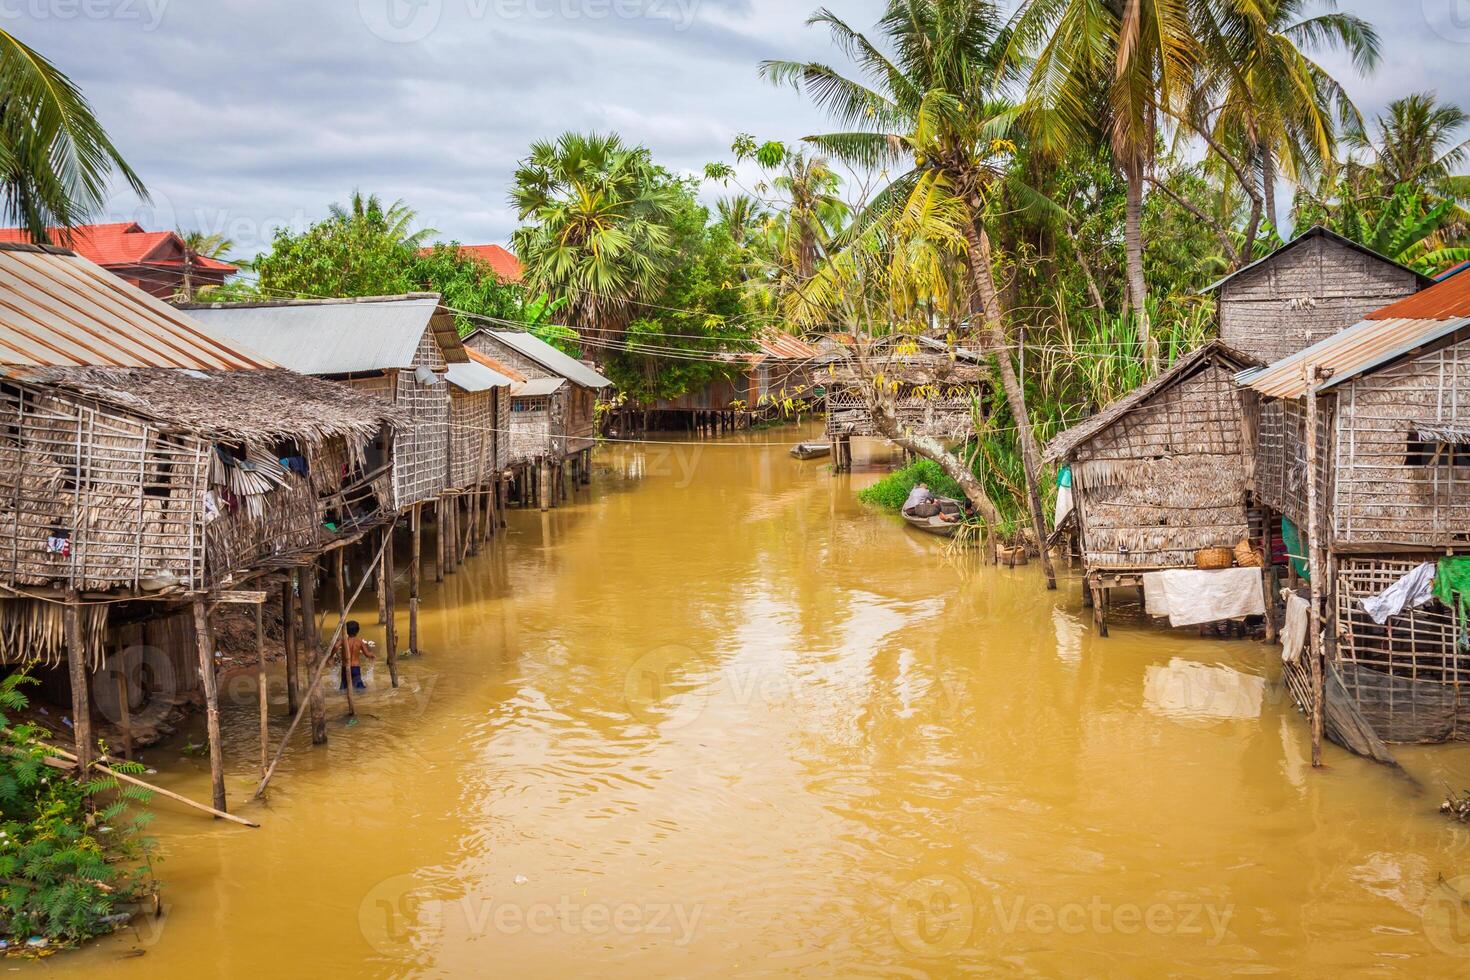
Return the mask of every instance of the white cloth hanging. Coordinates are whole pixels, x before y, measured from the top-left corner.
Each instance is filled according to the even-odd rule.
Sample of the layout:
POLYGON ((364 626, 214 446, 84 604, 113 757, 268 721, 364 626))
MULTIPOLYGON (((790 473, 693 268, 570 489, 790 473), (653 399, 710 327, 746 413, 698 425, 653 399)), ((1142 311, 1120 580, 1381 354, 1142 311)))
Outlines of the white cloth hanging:
POLYGON ((1282 658, 1284 663, 1291 664, 1299 660, 1309 631, 1310 619, 1310 602, 1294 593, 1288 596, 1282 635, 1282 658))
POLYGON ((1168 617, 1172 627, 1193 626, 1265 614, 1265 606, 1261 570, 1256 568, 1233 568, 1217 570, 1177 569, 1144 574, 1145 608, 1150 615, 1168 617))
POLYGON ((1433 588, 1436 566, 1429 562, 1417 567, 1394 583, 1379 595, 1361 600, 1362 607, 1378 625, 1382 625, 1408 608, 1416 608, 1425 604, 1433 598, 1433 588))

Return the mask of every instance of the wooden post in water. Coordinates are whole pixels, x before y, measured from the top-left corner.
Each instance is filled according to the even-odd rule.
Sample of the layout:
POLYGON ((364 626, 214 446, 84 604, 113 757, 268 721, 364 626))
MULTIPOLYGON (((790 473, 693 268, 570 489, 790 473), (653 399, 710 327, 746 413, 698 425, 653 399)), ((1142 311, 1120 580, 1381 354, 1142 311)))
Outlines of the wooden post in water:
MULTIPOLYGON (((304 642, 308 651, 307 669, 310 676, 318 672, 321 658, 325 655, 320 646, 320 638, 316 623, 316 589, 318 576, 315 561, 302 569, 300 577, 300 610, 304 642)), ((325 697, 319 686, 315 686, 309 694, 312 742, 315 746, 325 744, 327 740, 325 697)))
POLYGON ((260 755, 262 777, 269 763, 269 699, 263 612, 265 603, 258 603, 255 607, 255 630, 257 653, 257 677, 260 755))
POLYGON ((540 510, 545 511, 550 510, 550 486, 551 480, 549 459, 544 456, 539 460, 538 473, 538 502, 540 510))
POLYGON ((82 625, 79 593, 71 590, 63 607, 64 627, 71 692, 73 732, 79 764, 79 774, 84 780, 93 756, 89 683, 88 646, 82 625))
POLYGON ((1276 616, 1276 605, 1277 599, 1273 587, 1274 578, 1272 560, 1272 529, 1271 508, 1262 506, 1262 533, 1261 544, 1262 552, 1263 588, 1265 592, 1266 610, 1266 639, 1268 643, 1277 643, 1279 631, 1276 616))
MULTIPOLYGON (((418 617, 419 609, 421 569, 421 527, 422 505, 417 503, 411 511, 411 547, 408 654, 412 656, 419 655, 418 617)), ((443 543, 442 530, 439 537, 441 548, 443 543)), ((442 519, 440 525, 442 529, 442 519)))
POLYGON ((193 615, 201 678, 206 704, 207 737, 210 763, 213 805, 216 810, 227 811, 223 766, 218 695, 218 686, 208 605, 202 597, 193 601, 193 615))
POLYGON ((383 558, 380 556, 373 571, 376 589, 376 598, 378 610, 378 623, 384 626, 387 622, 387 596, 388 588, 385 584, 383 558))
POLYGON ((1316 388, 1321 370, 1311 364, 1303 368, 1306 372, 1306 408, 1307 524, 1311 603, 1309 618, 1310 670, 1312 689, 1311 719, 1312 723, 1312 766, 1321 768, 1322 743, 1325 730, 1325 668, 1322 629, 1323 578, 1326 566, 1321 560, 1321 535, 1318 467, 1319 463, 1318 410, 1316 388))
MULTIPOLYGON (((448 514, 446 506, 447 498, 441 495, 435 502, 436 527, 435 566, 435 582, 443 582, 446 574, 445 561, 446 550, 445 543, 445 534, 451 519, 448 514)), ((418 546, 420 517, 420 507, 416 505, 413 510, 411 518, 411 532, 414 538, 416 554, 418 546)))
POLYGON ((346 625, 349 614, 349 597, 347 591, 347 579, 343 549, 338 549, 335 558, 335 566, 339 613, 339 623, 342 624, 339 630, 342 667, 342 681, 347 703, 348 717, 355 717, 355 707, 353 687, 347 647, 346 625))
POLYGON ((381 589, 383 593, 385 604, 385 661, 388 667, 392 686, 396 689, 399 685, 397 657, 397 637, 395 616, 394 575, 394 561, 392 539, 394 524, 390 524, 384 528, 385 543, 382 549, 381 567, 382 583, 381 589))
POLYGON ((282 610, 284 633, 283 641, 287 692, 288 713, 293 715, 299 706, 298 667, 298 653, 296 640, 294 591, 293 584, 295 576, 293 572, 288 572, 282 587, 282 610))

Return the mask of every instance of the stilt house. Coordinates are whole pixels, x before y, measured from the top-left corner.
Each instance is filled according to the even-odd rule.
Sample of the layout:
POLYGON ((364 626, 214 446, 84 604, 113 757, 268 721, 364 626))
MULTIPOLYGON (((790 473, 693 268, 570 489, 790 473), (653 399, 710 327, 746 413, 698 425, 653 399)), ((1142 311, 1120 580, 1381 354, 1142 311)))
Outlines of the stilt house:
POLYGON ((0 661, 67 665, 77 756, 91 758, 93 692, 104 669, 126 734, 130 704, 161 703, 202 688, 209 708, 209 743, 217 809, 225 801, 208 604, 236 599, 259 603, 258 594, 234 591, 268 572, 310 561, 329 548, 340 547, 378 519, 367 443, 399 418, 394 408, 369 397, 293 373, 64 249, 3 244, 0 254, 0 538, 0 661), (150 627, 151 663, 129 659, 128 638, 150 627), (194 623, 180 633, 155 625, 192 606, 194 623))
MULTIPOLYGON (((1258 400, 1257 494, 1264 505, 1301 528, 1301 557, 1325 600, 1326 665, 1379 737, 1390 742, 1427 742, 1470 738, 1470 655, 1465 648, 1470 622, 1439 600, 1410 606, 1378 624, 1362 605, 1422 564, 1470 555, 1470 360, 1470 277, 1459 276, 1372 313, 1357 325, 1263 369, 1246 372, 1239 379, 1258 400)), ((1300 705, 1310 712, 1314 697, 1308 657, 1303 657, 1287 669, 1288 682, 1300 705)))
POLYGON ((404 421, 392 436, 385 430, 370 451, 370 461, 388 465, 387 493, 399 513, 438 498, 449 488, 451 394, 445 379, 450 364, 469 363, 451 313, 441 307, 438 294, 412 294, 403 296, 188 306, 184 308, 211 328, 297 372, 325 378, 371 394, 398 409, 404 421))
POLYGON ((754 352, 729 355, 732 363, 740 367, 738 375, 732 366, 732 377, 716 378, 701 388, 674 399, 662 399, 645 408, 636 408, 638 426, 643 430, 686 431, 709 434, 748 427, 759 419, 821 411, 814 365, 822 352, 802 339, 783 332, 771 331, 758 338, 754 352))
POLYGON ((1257 362, 1216 340, 1177 361, 1170 369, 1088 419, 1057 436, 1046 448, 1045 461, 1070 468, 1085 585, 1103 635, 1113 589, 1141 589, 1146 572, 1195 567, 1197 551, 1214 548, 1232 549, 1244 539, 1255 540, 1249 486, 1253 457, 1242 397, 1232 378, 1257 362))

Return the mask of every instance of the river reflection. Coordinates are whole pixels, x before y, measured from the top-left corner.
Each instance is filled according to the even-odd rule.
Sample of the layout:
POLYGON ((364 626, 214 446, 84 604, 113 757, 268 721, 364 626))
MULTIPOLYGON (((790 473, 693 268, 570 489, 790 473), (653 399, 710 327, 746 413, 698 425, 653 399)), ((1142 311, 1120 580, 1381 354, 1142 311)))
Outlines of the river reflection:
MULTIPOLYGON (((878 477, 874 446, 859 444, 858 473, 833 477, 826 462, 794 462, 780 446, 814 437, 811 427, 756 433, 709 445, 604 448, 592 487, 559 511, 512 511, 508 535, 457 575, 425 590, 424 657, 406 662, 404 688, 365 695, 360 725, 345 727, 335 700, 329 747, 291 751, 266 806, 244 806, 265 828, 250 832, 167 811, 159 822, 169 913, 158 930, 124 936, 28 969, 49 975, 186 976, 679 976, 1040 974, 1367 973, 1390 976, 1465 973, 1470 936, 1453 930, 1443 885, 1470 867, 1470 836, 1436 815, 1439 785, 1470 786, 1470 755, 1458 747, 1401 750, 1406 765, 1429 790, 1328 748, 1329 770, 1310 771, 1306 728, 1280 691, 1278 655, 1256 642, 1211 640, 1122 619, 1106 641, 1091 633, 1074 578, 1047 594, 1037 568, 990 569, 857 504, 853 491, 878 477)), ((227 705, 231 799, 247 797, 256 756, 252 703, 227 705)), ((203 762, 161 749, 150 760, 171 788, 207 796, 203 762)))

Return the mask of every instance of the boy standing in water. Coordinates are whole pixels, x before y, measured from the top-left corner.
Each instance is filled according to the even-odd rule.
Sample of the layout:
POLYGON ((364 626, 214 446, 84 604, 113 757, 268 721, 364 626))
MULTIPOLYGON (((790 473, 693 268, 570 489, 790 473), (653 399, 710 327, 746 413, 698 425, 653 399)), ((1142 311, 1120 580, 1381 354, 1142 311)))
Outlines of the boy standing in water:
POLYGON ((354 690, 367 690, 362 680, 360 661, 364 657, 370 660, 376 659, 359 635, 361 625, 356 621, 348 621, 345 628, 345 635, 339 642, 336 653, 342 658, 341 690, 345 690, 348 682, 349 669, 354 690))

